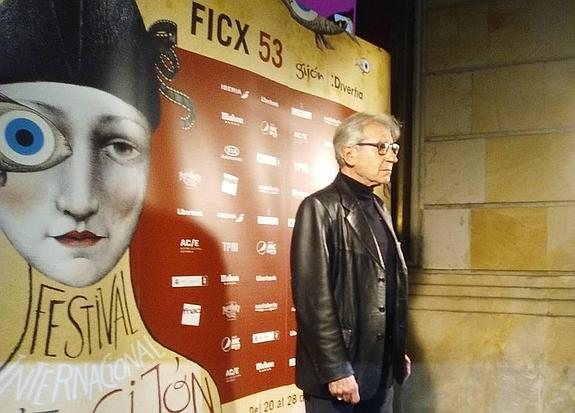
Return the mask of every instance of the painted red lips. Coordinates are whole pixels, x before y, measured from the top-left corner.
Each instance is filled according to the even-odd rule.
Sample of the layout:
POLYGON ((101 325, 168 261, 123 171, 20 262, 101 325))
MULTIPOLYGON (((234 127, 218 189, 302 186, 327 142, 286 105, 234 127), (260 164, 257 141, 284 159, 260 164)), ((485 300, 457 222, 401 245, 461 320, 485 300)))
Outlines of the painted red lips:
POLYGON ((84 231, 80 232, 76 231, 71 231, 61 235, 54 238, 63 245, 74 247, 87 247, 95 245, 99 241, 104 237, 98 236, 89 231, 84 231))

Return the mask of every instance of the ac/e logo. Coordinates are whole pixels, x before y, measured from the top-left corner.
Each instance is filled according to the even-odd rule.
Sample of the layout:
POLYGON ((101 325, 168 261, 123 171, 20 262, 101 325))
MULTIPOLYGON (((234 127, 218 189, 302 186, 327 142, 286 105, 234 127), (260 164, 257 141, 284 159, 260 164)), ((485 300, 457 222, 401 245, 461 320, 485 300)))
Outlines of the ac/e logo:
POLYGON ((237 376, 240 374, 239 369, 239 367, 234 367, 226 370, 225 376, 228 377, 232 377, 237 376))
POLYGON ((181 239, 180 244, 181 247, 198 248, 200 247, 200 241, 197 239, 181 239))

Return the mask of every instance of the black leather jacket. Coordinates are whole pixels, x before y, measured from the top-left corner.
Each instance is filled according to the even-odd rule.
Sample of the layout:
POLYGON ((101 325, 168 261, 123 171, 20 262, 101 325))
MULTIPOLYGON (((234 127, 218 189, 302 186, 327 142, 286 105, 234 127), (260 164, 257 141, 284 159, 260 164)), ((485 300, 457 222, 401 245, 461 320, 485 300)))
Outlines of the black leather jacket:
POLYGON ((306 393, 319 397, 329 397, 326 383, 354 374, 358 383, 361 398, 370 399, 379 388, 387 329, 392 329, 392 348, 394 377, 399 383, 403 382, 405 374, 404 362, 407 316, 407 267, 391 223, 391 217, 381 203, 379 211, 392 234, 397 246, 397 291, 393 326, 386 326, 385 291, 386 271, 378 250, 377 243, 360 208, 356 197, 340 174, 332 184, 306 198, 299 207, 292 237, 291 252, 292 291, 298 325, 296 371, 296 385, 306 393))

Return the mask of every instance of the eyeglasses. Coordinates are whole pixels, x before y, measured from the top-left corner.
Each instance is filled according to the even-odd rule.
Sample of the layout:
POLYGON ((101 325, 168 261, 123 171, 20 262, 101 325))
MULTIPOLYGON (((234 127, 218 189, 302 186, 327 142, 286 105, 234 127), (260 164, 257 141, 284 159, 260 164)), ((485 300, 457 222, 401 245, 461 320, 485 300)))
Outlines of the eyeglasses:
POLYGON ((377 143, 357 143, 356 146, 372 146, 377 148, 379 156, 380 155, 386 155, 390 148, 394 154, 397 155, 400 149, 400 145, 396 143, 380 142, 377 143))

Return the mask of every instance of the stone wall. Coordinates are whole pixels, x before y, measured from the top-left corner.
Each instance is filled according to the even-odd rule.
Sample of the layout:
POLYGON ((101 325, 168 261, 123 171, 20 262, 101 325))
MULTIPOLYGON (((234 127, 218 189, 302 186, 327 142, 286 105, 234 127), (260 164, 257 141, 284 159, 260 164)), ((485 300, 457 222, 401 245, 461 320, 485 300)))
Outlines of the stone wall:
POLYGON ((555 413, 575 412, 575 0, 420 0, 418 79, 412 217, 415 223, 412 238, 419 252, 411 277, 411 327, 410 350, 414 363, 414 377, 400 390, 401 412, 455 412, 555 413))

